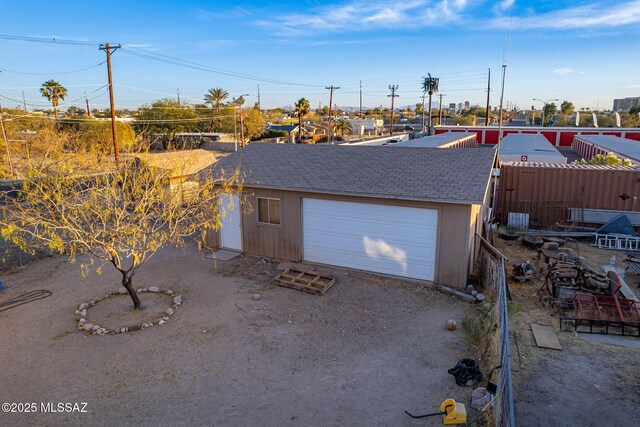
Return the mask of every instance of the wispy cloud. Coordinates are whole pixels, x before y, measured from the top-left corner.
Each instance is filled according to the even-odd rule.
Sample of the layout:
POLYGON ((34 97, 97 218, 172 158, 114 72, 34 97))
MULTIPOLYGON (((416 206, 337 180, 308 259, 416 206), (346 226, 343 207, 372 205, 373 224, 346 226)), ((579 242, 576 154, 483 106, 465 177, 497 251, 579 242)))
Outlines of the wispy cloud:
POLYGON ((506 12, 508 10, 514 5, 515 1, 516 0, 504 0, 497 2, 497 3, 493 8, 494 13, 498 13, 497 14, 506 12))
POLYGON ((304 13, 291 13, 278 16, 271 20, 259 20, 258 25, 275 30, 280 34, 303 34, 321 31, 342 32, 383 28, 415 28, 447 24, 460 18, 463 11, 467 6, 467 0, 444 0, 370 1, 355 0, 344 4, 316 8, 304 13))
MULTIPOLYGON (((588 3, 573 7, 567 7, 562 4, 544 12, 537 12, 535 7, 526 7, 515 0, 501 0, 494 2, 493 6, 488 2, 471 2, 467 0, 369 0, 346 0, 341 3, 317 7, 293 13, 272 13, 268 19, 258 18, 253 22, 280 37, 331 33, 342 33, 381 29, 411 29, 435 27, 470 25, 506 29, 513 18, 513 31, 535 29, 565 29, 588 28, 595 30, 609 29, 640 23, 640 0, 623 0, 617 3, 592 0, 588 3)), ((256 17, 265 14, 236 7, 226 12, 256 17)), ((220 18, 222 14, 218 12, 198 11, 204 16, 220 18)))
POLYGON ((215 39, 213 40, 206 40, 197 42, 193 44, 196 48, 204 50, 211 50, 224 47, 235 45, 249 43, 253 42, 249 40, 242 40, 220 39, 215 39))
MULTIPOLYGON (((571 29, 582 28, 615 27, 638 23, 640 22, 640 0, 633 0, 624 2, 595 2, 581 6, 562 9, 539 14, 531 13, 526 16, 513 16, 513 22, 514 30, 533 29, 571 29)), ((509 20, 503 17, 494 19, 489 22, 491 26, 499 28, 509 28, 509 20)))
POLYGON ((248 9, 238 6, 232 8, 221 10, 213 11, 202 9, 197 9, 196 12, 197 16, 204 19, 227 20, 231 18, 238 17, 247 17, 252 16, 256 13, 248 9))
POLYGON ((576 70, 570 67, 565 67, 561 68, 557 68, 553 70, 553 73, 557 74, 562 76, 571 74, 576 72, 576 70))

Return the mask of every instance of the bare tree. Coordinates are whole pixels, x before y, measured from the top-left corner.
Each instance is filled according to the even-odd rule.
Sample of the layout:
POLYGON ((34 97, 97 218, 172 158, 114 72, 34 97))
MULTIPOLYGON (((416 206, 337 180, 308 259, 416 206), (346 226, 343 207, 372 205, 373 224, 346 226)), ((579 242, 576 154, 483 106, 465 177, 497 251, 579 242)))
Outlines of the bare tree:
POLYGON ((169 186, 170 177, 185 176, 190 165, 185 161, 176 163, 172 169, 149 167, 131 155, 121 170, 116 170, 98 155, 88 152, 66 152, 61 145, 49 144, 46 151, 33 151, 33 155, 22 155, 16 162, 22 179, 13 193, 8 192, 0 193, 0 229, 2 236, 27 252, 33 252, 39 245, 74 259, 80 254, 87 253, 93 255, 79 264, 86 270, 98 259, 97 272, 109 263, 122 274, 122 286, 127 289, 136 310, 142 306, 132 283, 136 271, 160 249, 170 244, 182 246, 189 237, 204 241, 205 234, 221 227, 221 214, 218 204, 219 195, 239 190, 240 184, 236 170, 227 176, 212 177, 202 173, 176 186, 169 186))

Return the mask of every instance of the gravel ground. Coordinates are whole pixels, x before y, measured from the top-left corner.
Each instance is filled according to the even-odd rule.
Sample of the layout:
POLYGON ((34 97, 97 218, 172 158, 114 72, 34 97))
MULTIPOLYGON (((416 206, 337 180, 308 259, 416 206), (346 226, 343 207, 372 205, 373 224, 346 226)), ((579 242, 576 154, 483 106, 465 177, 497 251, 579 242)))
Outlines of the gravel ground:
MULTIPOLYGON (((242 256, 226 262, 213 262, 192 248, 184 250, 167 249, 157 254, 135 277, 135 287, 156 286, 182 294, 184 302, 167 324, 132 333, 109 336, 88 336, 77 330, 73 313, 78 304, 118 289, 119 277, 107 266, 104 273, 83 278, 78 267, 59 256, 34 262, 23 269, 1 277, 7 288, 0 293, 0 302, 32 289, 50 289, 53 296, 0 313, 1 402, 37 403, 37 414, 0 414, 0 425, 180 425, 283 426, 292 425, 441 425, 441 419, 411 420, 402 412, 433 413, 448 396, 466 402, 471 390, 458 387, 446 371, 469 354, 459 331, 445 331, 444 324, 449 317, 459 321, 469 309, 469 305, 411 282, 338 269, 320 269, 338 277, 338 283, 321 297, 269 285, 278 272, 273 263, 242 256), (87 402, 86 413, 41 413, 40 402, 87 402)), ((107 308, 96 309, 95 315, 109 316, 107 308)), ((90 308, 86 320, 92 321, 90 308)))

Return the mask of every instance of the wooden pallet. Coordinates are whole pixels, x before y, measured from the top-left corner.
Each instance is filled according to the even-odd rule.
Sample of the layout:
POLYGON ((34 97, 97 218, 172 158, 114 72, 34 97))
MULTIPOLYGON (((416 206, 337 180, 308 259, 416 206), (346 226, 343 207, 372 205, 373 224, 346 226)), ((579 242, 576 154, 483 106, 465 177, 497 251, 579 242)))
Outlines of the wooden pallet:
POLYGON ((317 295, 323 295, 329 288, 335 284, 336 279, 328 276, 324 276, 314 272, 307 272, 293 268, 290 268, 279 274, 274 280, 274 284, 295 289, 317 295))

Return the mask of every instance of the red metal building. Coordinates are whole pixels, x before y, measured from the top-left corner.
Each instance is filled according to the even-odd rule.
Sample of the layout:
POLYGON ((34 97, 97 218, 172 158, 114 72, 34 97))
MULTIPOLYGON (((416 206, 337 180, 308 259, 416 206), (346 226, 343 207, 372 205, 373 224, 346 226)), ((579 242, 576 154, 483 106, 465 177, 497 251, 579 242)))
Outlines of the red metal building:
MULTIPOLYGON (((520 127, 513 127, 509 126, 502 129, 503 137, 510 134, 540 134, 546 137, 550 143, 556 146, 568 147, 572 146, 575 135, 611 135, 638 141, 640 141, 640 128, 604 128, 582 127, 536 127, 532 126, 520 127)), ((477 135, 477 140, 479 144, 497 144, 499 137, 499 129, 495 126, 439 126, 434 129, 436 135, 448 132, 475 132, 477 135)))

